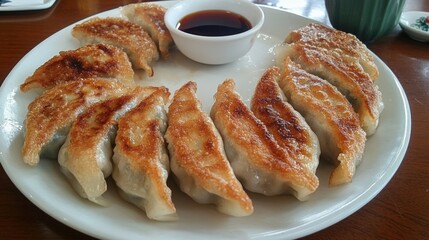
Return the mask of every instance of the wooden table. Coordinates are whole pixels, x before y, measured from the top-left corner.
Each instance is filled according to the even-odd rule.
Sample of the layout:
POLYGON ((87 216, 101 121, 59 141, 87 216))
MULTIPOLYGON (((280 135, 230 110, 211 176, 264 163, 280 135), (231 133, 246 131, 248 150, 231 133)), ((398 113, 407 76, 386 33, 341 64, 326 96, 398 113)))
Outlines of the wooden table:
MULTIPOLYGON (((367 46, 389 66, 400 81, 408 97, 412 114, 412 133, 409 148, 399 169, 391 181, 375 198, 362 208, 347 218, 332 226, 306 237, 308 239, 429 239, 429 140, 429 66, 429 44, 417 42, 407 37, 398 26, 390 35, 367 46)), ((0 81, 2 82, 18 61, 30 50, 47 37, 61 29, 85 17, 132 2, 125 0, 59 0, 52 8, 46 10, 21 12, 0 12, 0 81)), ((21 194, 7 176, 2 168, 0 168, 0 239, 89 239, 91 238, 70 228, 57 221, 40 210, 21 194)), ((323 0, 262 0, 257 3, 280 7, 325 23, 329 23, 326 13, 323 0)), ((408 0, 404 10, 416 10, 429 11, 429 0, 408 0)))

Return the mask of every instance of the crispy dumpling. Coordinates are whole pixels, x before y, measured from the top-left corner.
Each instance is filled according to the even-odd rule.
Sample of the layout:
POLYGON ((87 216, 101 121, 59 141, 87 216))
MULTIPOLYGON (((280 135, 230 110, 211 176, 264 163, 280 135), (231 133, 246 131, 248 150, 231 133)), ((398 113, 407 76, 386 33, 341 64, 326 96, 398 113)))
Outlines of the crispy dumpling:
POLYGON ((254 95, 251 102, 251 109, 257 118, 262 121, 280 146, 288 152, 290 157, 294 159, 313 173, 315 173, 319 163, 320 149, 318 138, 308 125, 303 117, 287 102, 285 97, 277 82, 280 75, 278 67, 271 67, 263 74, 256 87, 254 95))
POLYGON ((148 76, 153 76, 153 70, 150 63, 159 59, 159 54, 156 45, 147 32, 143 30, 143 28, 123 18, 113 17, 102 18, 94 17, 73 27, 72 35, 79 40, 83 44, 103 43, 113 45, 125 51, 128 55, 133 66, 134 67, 144 69, 148 76))
POLYGON ((167 28, 164 22, 164 17, 166 9, 164 7, 157 4, 147 3, 139 3, 135 4, 130 4, 123 7, 122 12, 130 21, 135 23, 141 26, 147 31, 158 46, 159 51, 162 57, 166 60, 169 56, 169 47, 173 44, 173 40, 170 33, 167 28))
POLYGON ((32 76, 28 77, 20 87, 21 91, 27 91, 34 88, 49 89, 57 85, 73 81, 89 78, 105 78, 114 81, 119 81, 126 85, 134 85, 133 77, 134 73, 126 53, 119 49, 113 46, 101 44, 95 45, 88 45, 74 50, 62 51, 41 66, 34 72, 32 76))
POLYGON ((31 165, 37 165, 39 161, 41 152, 46 158, 57 158, 59 149, 64 142, 71 125, 78 115, 83 112, 86 108, 95 103, 125 92, 126 88, 118 82, 95 79, 87 79, 80 81, 76 81, 60 85, 46 91, 29 104, 28 111, 24 125, 25 126, 24 143, 22 151, 24 163, 31 165))
POLYGON ((280 60, 286 56, 301 66, 305 70, 310 73, 318 76, 328 81, 333 85, 337 87, 339 91, 345 95, 352 105, 355 110, 359 115, 362 127, 368 136, 374 134, 378 125, 380 113, 383 109, 383 104, 380 92, 375 84, 356 62, 351 60, 347 61, 341 58, 341 52, 303 44, 293 43, 291 44, 285 44, 280 50, 279 56, 280 60))
POLYGON ((262 122, 258 119, 255 116, 242 101, 239 95, 234 90, 235 85, 233 80, 226 80, 219 86, 215 96, 215 101, 211 111, 211 116, 224 141, 225 150, 234 172, 245 188, 250 191, 260 193, 268 196, 291 193, 300 200, 305 200, 309 194, 313 193, 317 188, 319 183, 318 179, 313 173, 289 156, 288 152, 278 145, 273 136, 262 122))
POLYGON ((364 151, 366 139, 366 135, 360 125, 359 118, 346 98, 334 87, 328 82, 303 70, 295 63, 288 58, 284 58, 279 64, 282 68, 281 72, 282 76, 279 79, 279 85, 294 108, 302 114, 307 122, 318 137, 321 147, 322 156, 334 162, 336 166, 331 175, 329 181, 329 185, 337 185, 350 182, 355 172, 356 167, 361 161, 364 151))
POLYGON ((115 142, 116 144, 113 157, 114 165, 112 176, 120 190, 121 196, 128 201, 134 204, 146 212, 148 218, 160 221, 170 221, 178 219, 175 206, 171 198, 172 193, 170 189, 167 185, 167 180, 169 173, 169 157, 165 145, 164 136, 167 126, 167 119, 165 107, 167 103, 170 94, 166 88, 160 88, 144 100, 137 106, 122 117, 118 122, 118 130, 115 142))
POLYGON ((132 108, 146 95, 152 91, 138 87, 127 93, 121 96, 108 99, 94 104, 77 117, 76 121, 74 121, 64 144, 59 151, 58 160, 62 171, 78 194, 82 197, 101 205, 105 205, 108 203, 103 199, 102 195, 107 189, 107 185, 105 179, 112 173, 112 166, 111 159, 113 152, 112 148, 116 130, 117 119, 124 115, 126 111, 132 108))
POLYGON ((175 176, 182 191, 186 193, 198 203, 215 203, 219 212, 234 216, 246 216, 253 213, 253 206, 252 202, 235 176, 225 154, 221 137, 217 131, 211 119, 202 109, 201 104, 197 98, 195 92, 197 87, 194 82, 188 82, 177 91, 169 108, 168 117, 168 128, 165 136, 167 141, 171 159, 171 169, 175 176))
POLYGON ((359 63, 369 75, 373 81, 377 80, 379 75, 378 69, 371 54, 367 48, 356 36, 331 28, 322 25, 317 23, 310 23, 310 24, 289 33, 285 40, 286 43, 295 43, 308 44, 312 46, 321 47, 330 50, 341 51, 341 56, 344 58, 350 57, 357 58, 359 63))

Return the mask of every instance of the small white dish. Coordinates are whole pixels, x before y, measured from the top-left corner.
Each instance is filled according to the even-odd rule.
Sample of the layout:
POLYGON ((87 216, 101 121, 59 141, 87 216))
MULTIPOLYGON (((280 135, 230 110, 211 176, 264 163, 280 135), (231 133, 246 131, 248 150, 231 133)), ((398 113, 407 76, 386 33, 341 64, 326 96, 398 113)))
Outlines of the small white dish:
POLYGON ((53 6, 53 4, 57 1, 55 0, 7 0, 5 1, 0 1, 1 2, 0 7, 0 12, 3 11, 19 11, 38 10, 47 9, 53 6))
POLYGON ((166 25, 170 32, 178 49, 187 57, 195 61, 206 64, 217 65, 224 64, 232 62, 245 55, 251 48, 264 22, 264 14, 260 7, 246 0, 184 0, 179 2, 167 10, 164 20, 166 25), (204 36, 187 33, 177 28, 178 22, 190 14, 206 10, 223 10, 235 13, 240 15, 247 19, 251 24, 251 28, 244 32, 232 35, 224 36, 204 36))
POLYGON ((429 12, 417 11, 409 11, 407 12, 403 12, 400 19, 399 24, 409 37, 418 41, 425 42, 429 42, 429 23, 425 23, 425 19, 429 17, 429 12))

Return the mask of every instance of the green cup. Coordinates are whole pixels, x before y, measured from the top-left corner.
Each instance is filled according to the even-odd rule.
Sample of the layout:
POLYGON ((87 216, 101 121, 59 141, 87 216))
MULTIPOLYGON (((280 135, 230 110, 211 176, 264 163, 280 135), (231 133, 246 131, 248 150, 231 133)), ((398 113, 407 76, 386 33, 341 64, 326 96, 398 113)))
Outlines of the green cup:
POLYGON ((331 24, 334 28, 356 35, 362 42, 371 42, 390 33, 398 23, 404 6, 405 0, 325 0, 325 4, 331 24))

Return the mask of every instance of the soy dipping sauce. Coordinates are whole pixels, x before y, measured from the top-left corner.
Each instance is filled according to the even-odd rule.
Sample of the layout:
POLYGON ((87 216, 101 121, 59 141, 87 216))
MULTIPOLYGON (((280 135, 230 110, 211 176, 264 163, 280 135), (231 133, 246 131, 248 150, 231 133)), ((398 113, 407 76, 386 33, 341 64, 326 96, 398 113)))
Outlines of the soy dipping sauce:
POLYGON ((252 27, 250 21, 243 16, 239 14, 230 11, 220 10, 205 10, 190 14, 186 16, 180 20, 176 27, 180 30, 192 34, 202 36, 216 37, 232 35, 237 34, 244 32, 248 30, 252 27))

